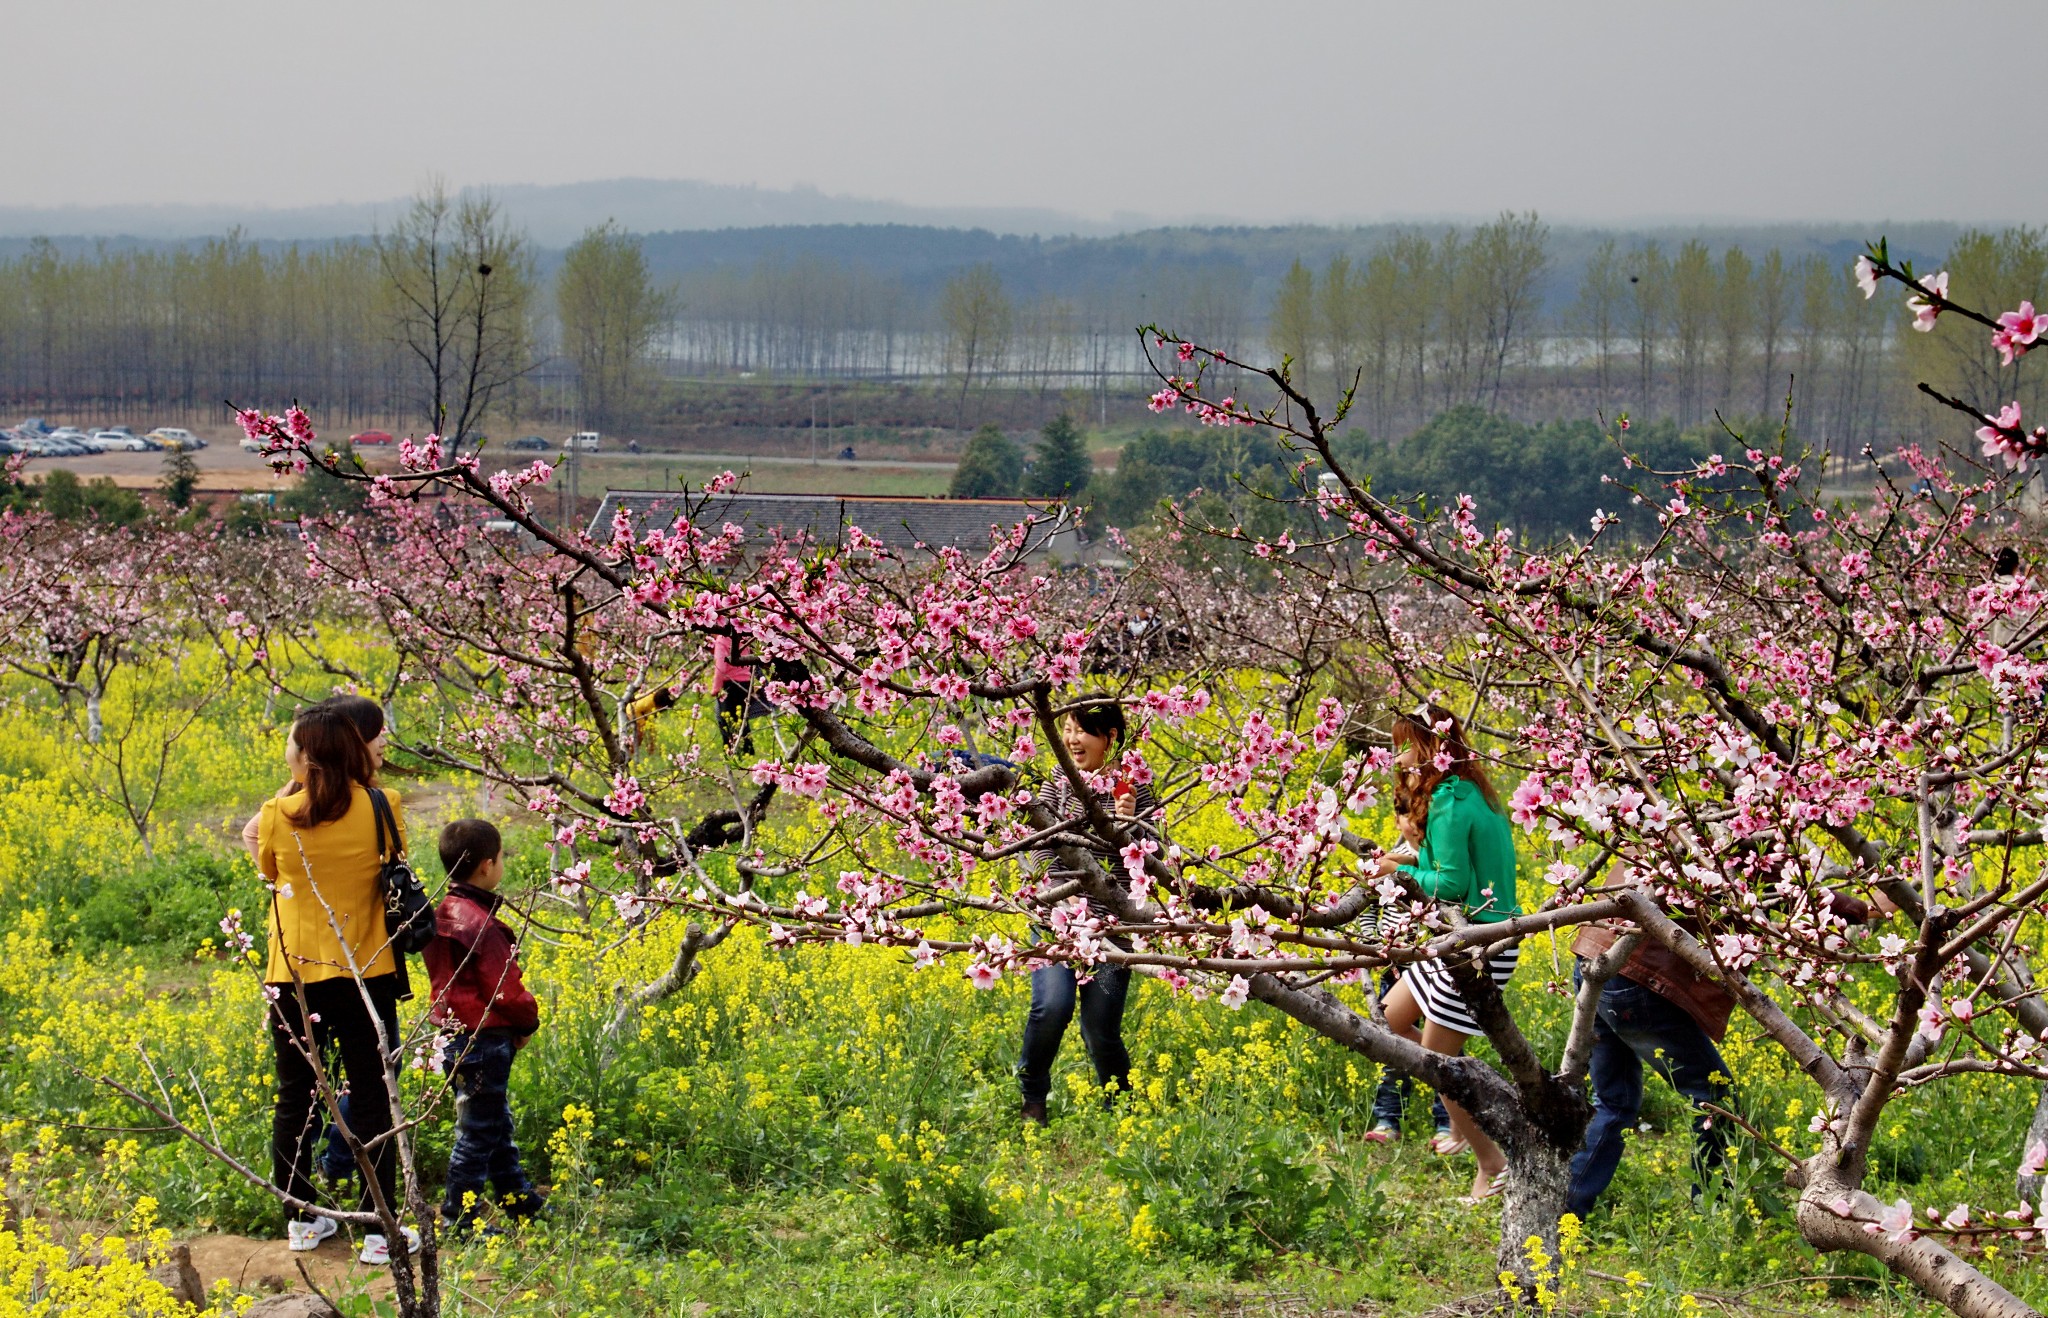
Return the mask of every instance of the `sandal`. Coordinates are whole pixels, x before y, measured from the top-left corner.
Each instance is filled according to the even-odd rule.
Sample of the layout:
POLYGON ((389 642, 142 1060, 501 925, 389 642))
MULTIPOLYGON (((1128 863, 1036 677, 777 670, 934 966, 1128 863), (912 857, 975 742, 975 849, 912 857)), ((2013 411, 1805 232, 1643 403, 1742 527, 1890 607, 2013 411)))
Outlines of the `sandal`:
POLYGON ((1470 1143, 1450 1130, 1440 1130, 1431 1138, 1430 1145, 1431 1151, 1442 1157, 1455 1157, 1470 1151, 1470 1143))
POLYGON ((1368 1143, 1383 1144, 1397 1142, 1400 1137, 1399 1128, 1388 1122, 1380 1122, 1359 1138, 1368 1143))
POLYGON ((1468 1206, 1475 1206, 1504 1192, 1509 1174, 1508 1169, 1504 1168, 1489 1178, 1484 1188, 1459 1198, 1459 1203, 1468 1206))

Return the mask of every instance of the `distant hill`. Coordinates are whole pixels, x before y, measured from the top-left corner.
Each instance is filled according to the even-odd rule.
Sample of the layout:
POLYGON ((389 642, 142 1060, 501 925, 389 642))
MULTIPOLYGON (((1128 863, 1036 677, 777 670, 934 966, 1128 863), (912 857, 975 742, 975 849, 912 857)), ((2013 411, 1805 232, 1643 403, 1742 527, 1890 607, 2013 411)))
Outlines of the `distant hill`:
MULTIPOLYGON (((924 207, 894 202, 830 195, 809 187, 780 190, 682 180, 618 179, 559 185, 505 185, 490 189, 542 247, 564 247, 589 227, 613 218, 625 229, 640 232, 816 225, 915 225, 1024 234, 1107 234, 1157 224, 1156 217, 1126 216, 1110 221, 1090 220, 1050 209, 924 207)), ((379 202, 272 209, 231 205, 131 205, 88 207, 0 207, 0 239, 62 234, 67 237, 173 240, 213 236, 238 226, 248 237, 261 240, 312 240, 367 234, 401 214, 407 201, 399 198, 379 202)))
MULTIPOLYGON (((500 195, 536 239, 541 274, 550 275, 568 242, 581 233, 577 197, 592 189, 623 203, 641 197, 638 212, 621 205, 614 213, 624 227, 640 233, 650 267, 657 275, 691 282, 693 277, 810 262, 897 282, 921 300, 929 300, 953 273, 984 262, 994 268, 1013 297, 1057 296, 1091 304, 1107 301, 1142 318, 1185 302, 1193 285, 1228 288, 1230 300, 1261 318, 1282 275, 1296 258, 1318 271, 1340 252, 1360 261, 1398 231, 1442 233, 1444 221, 1350 226, 1157 227, 1101 234, 1005 231, 993 224, 971 224, 974 212, 959 212, 959 223, 856 222, 756 223, 699 228, 639 224, 700 189, 706 204, 694 214, 739 219, 744 211, 868 206, 880 211, 916 209, 831 198, 819 193, 625 181, 612 185, 500 190, 500 195)), ((1625 249, 1655 239, 1670 255, 1689 239, 1701 239, 1716 254, 1733 245, 1758 258, 1775 246, 1792 262, 1813 253, 1845 265, 1874 235, 1888 235, 1894 252, 1922 263, 1939 260, 1964 230, 1959 224, 1721 224, 1597 227, 1552 225, 1542 303, 1553 314, 1572 302, 1588 257, 1601 240, 1612 237, 1625 249)), ((228 219, 242 220, 244 236, 263 249, 364 234, 374 228, 374 207, 336 207, 274 212, 232 212, 187 208, 151 214, 165 231, 189 223, 190 237, 140 234, 115 222, 124 211, 33 212, 0 210, 0 260, 18 259, 32 243, 8 217, 34 213, 77 222, 98 215, 109 229, 44 229, 66 256, 88 256, 96 249, 167 249, 225 233, 228 219), (266 214, 267 228, 249 221, 266 214)))

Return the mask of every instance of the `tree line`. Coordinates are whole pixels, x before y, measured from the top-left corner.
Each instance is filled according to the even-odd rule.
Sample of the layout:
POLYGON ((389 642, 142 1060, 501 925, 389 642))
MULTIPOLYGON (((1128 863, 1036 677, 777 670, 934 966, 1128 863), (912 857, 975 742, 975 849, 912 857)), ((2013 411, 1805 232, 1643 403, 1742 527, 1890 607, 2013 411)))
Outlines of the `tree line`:
MULTIPOLYGON (((1929 416, 1907 381, 1927 379, 1990 407, 2017 398, 2031 411, 2038 386, 2025 366, 1988 364, 1961 326, 1914 335, 1898 298, 1864 300, 1838 255, 1682 242, 1558 239, 1536 214, 1505 214, 1489 225, 1371 230, 1372 246, 1294 262, 1266 280, 1216 242, 1152 249, 1120 239, 1115 260, 1067 281, 986 260, 952 268, 875 270, 849 245, 790 255, 772 251, 664 275, 659 243, 602 225, 557 257, 539 252, 488 197, 456 198, 430 187, 388 234, 316 244, 260 245, 234 235, 173 249, 71 252, 42 241, 0 264, 0 400, 20 411, 207 415, 224 399, 304 402, 332 422, 387 421, 475 438, 488 416, 555 414, 601 428, 624 427, 659 410, 665 376, 904 380, 943 391, 955 426, 971 429, 991 388, 1088 399, 1098 413, 1151 378, 1134 325, 1150 322, 1243 359, 1271 355, 1326 398, 1356 387, 1348 424, 1383 440, 1399 439, 1448 409, 1470 404, 1525 421, 1621 413, 1693 427, 1720 416, 1776 416, 1789 396, 1800 433, 1842 454, 1923 431, 1929 416)), ((2048 293, 2048 250, 2034 229, 1963 233, 1931 268, 1949 268, 1958 294, 2007 307, 2048 293)))
MULTIPOLYGON (((1453 228, 1433 241, 1419 232, 1394 238, 1360 265, 1339 254, 1318 274, 1297 261, 1283 280, 1267 320, 1270 347, 1292 359, 1301 382, 1333 397, 1356 386, 1352 420, 1381 438, 1407 434, 1448 408, 1471 404, 1528 420, 1600 414, 1670 419, 1683 429, 1722 418, 1775 418, 1790 401, 1795 430, 1840 456, 1924 432, 1933 416, 1911 384, 1926 379, 1989 407, 2040 387, 2022 365, 1988 365, 1968 329, 1949 322, 1915 335, 1900 299, 1866 300, 1849 276, 1849 264, 1810 254, 1791 260, 1775 246, 1756 259, 1737 246, 1716 253, 1696 239, 1668 252, 1655 240, 1628 247, 1607 238, 1590 253, 1569 305, 1543 316, 1534 293, 1547 264, 1545 228, 1532 216, 1508 216, 1465 237, 1453 228)), ((1973 298, 2009 307, 2048 289, 2048 249, 2035 229, 1964 233, 1940 263, 1973 298)))
POLYGON ((458 448, 483 436, 488 420, 531 412, 541 391, 555 388, 589 425, 615 421, 645 385, 645 370, 673 321, 673 292, 650 275, 637 241, 607 225, 594 229, 562 255, 550 287, 542 281, 533 245, 488 196, 454 196, 438 184, 425 189, 387 233, 323 243, 267 245, 230 235, 165 251, 107 247, 69 256, 47 239, 0 263, 0 400, 19 410, 129 418, 217 416, 224 399, 246 406, 299 402, 336 428, 377 421, 442 435, 458 448))

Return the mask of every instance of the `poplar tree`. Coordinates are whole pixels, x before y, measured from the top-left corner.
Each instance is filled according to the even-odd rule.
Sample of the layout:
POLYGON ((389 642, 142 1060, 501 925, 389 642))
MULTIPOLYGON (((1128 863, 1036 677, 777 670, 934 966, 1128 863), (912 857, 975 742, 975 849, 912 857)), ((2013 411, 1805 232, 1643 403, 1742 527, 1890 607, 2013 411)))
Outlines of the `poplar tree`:
POLYGON ((562 352, 575 367, 580 412, 586 424, 607 427, 632 414, 642 402, 649 356, 672 324, 678 302, 673 288, 657 286, 650 273, 639 240, 610 222, 590 229, 568 249, 556 281, 556 308, 561 328, 562 352))

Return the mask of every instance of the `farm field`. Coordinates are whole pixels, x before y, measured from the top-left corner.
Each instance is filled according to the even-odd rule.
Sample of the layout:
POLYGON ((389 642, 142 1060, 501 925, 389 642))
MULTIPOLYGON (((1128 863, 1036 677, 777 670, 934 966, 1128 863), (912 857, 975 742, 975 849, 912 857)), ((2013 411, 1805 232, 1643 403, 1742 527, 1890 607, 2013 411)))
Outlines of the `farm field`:
MULTIPOLYGON (((1263 1007, 1193 1001, 1141 976, 1128 1023, 1136 1091, 1106 1110, 1074 1037, 1061 1053, 1049 1129, 1019 1123, 1013 1069, 1026 999, 1018 976, 978 992, 954 966, 915 970, 904 954, 831 945, 779 951, 745 928, 705 958, 702 976, 613 1035, 614 989, 658 973, 683 932, 674 920, 629 930, 601 903, 583 918, 549 896, 547 838, 504 799, 395 759, 389 781, 407 804, 417 862, 431 873, 431 832, 448 816, 484 809, 508 826, 512 903, 535 916, 523 951, 544 1024, 513 1070, 519 1142, 555 1205, 549 1221, 449 1249, 449 1314, 1284 1315, 1425 1312, 1492 1289, 1493 1211, 1455 1202, 1468 1173, 1427 1152, 1426 1090, 1409 1101, 1404 1143, 1363 1144, 1376 1069, 1263 1007)), ((148 850, 79 752, 58 700, 10 678, 3 690, 13 732, 0 750, 0 1130, 13 1212, 77 1251, 106 1230, 187 1240, 210 1294, 232 1305, 274 1283, 304 1289, 292 1258, 351 1315, 384 1312, 389 1281, 334 1241, 307 1257, 283 1254, 276 1211, 263 1194, 151 1122, 92 1076, 138 1078, 142 1051, 184 1096, 203 1088, 223 1146, 259 1161, 268 1126, 270 1066, 255 972, 223 947, 222 916, 260 907, 263 889, 232 833, 277 781, 284 709, 252 682, 214 703, 175 748, 148 850)), ((1775 1167, 1741 1144, 1730 1177, 1693 1200, 1686 1107, 1655 1081, 1619 1178, 1593 1219, 1566 1233, 1556 1303, 1569 1312, 1909 1315, 1931 1307, 1865 1259, 1816 1256, 1795 1237, 1775 1167)), ((1977 1076, 1935 1104, 1901 1099, 1876 1150, 1877 1182, 1929 1200, 1997 1201, 2025 1118, 2031 1095, 2009 1081, 1977 1076)), ((1743 1114, 1778 1142, 1800 1143, 1811 1115, 1792 1065, 1737 1029, 1727 1047, 1743 1114)), ((1559 1046, 1570 957, 1535 939, 1507 994, 1516 1016, 1546 1052, 1559 1046)), ((666 716, 664 747, 715 750, 709 710, 694 696, 666 716)), ((2048 1296, 2041 1270, 1988 1255, 1984 1267, 2037 1304, 2048 1296)), ((423 1174, 442 1174, 450 1135, 445 1113, 418 1130, 423 1174)), ((145 715, 114 696, 108 726, 145 715)), ((1383 809, 1356 824, 1385 836, 1383 809)))

